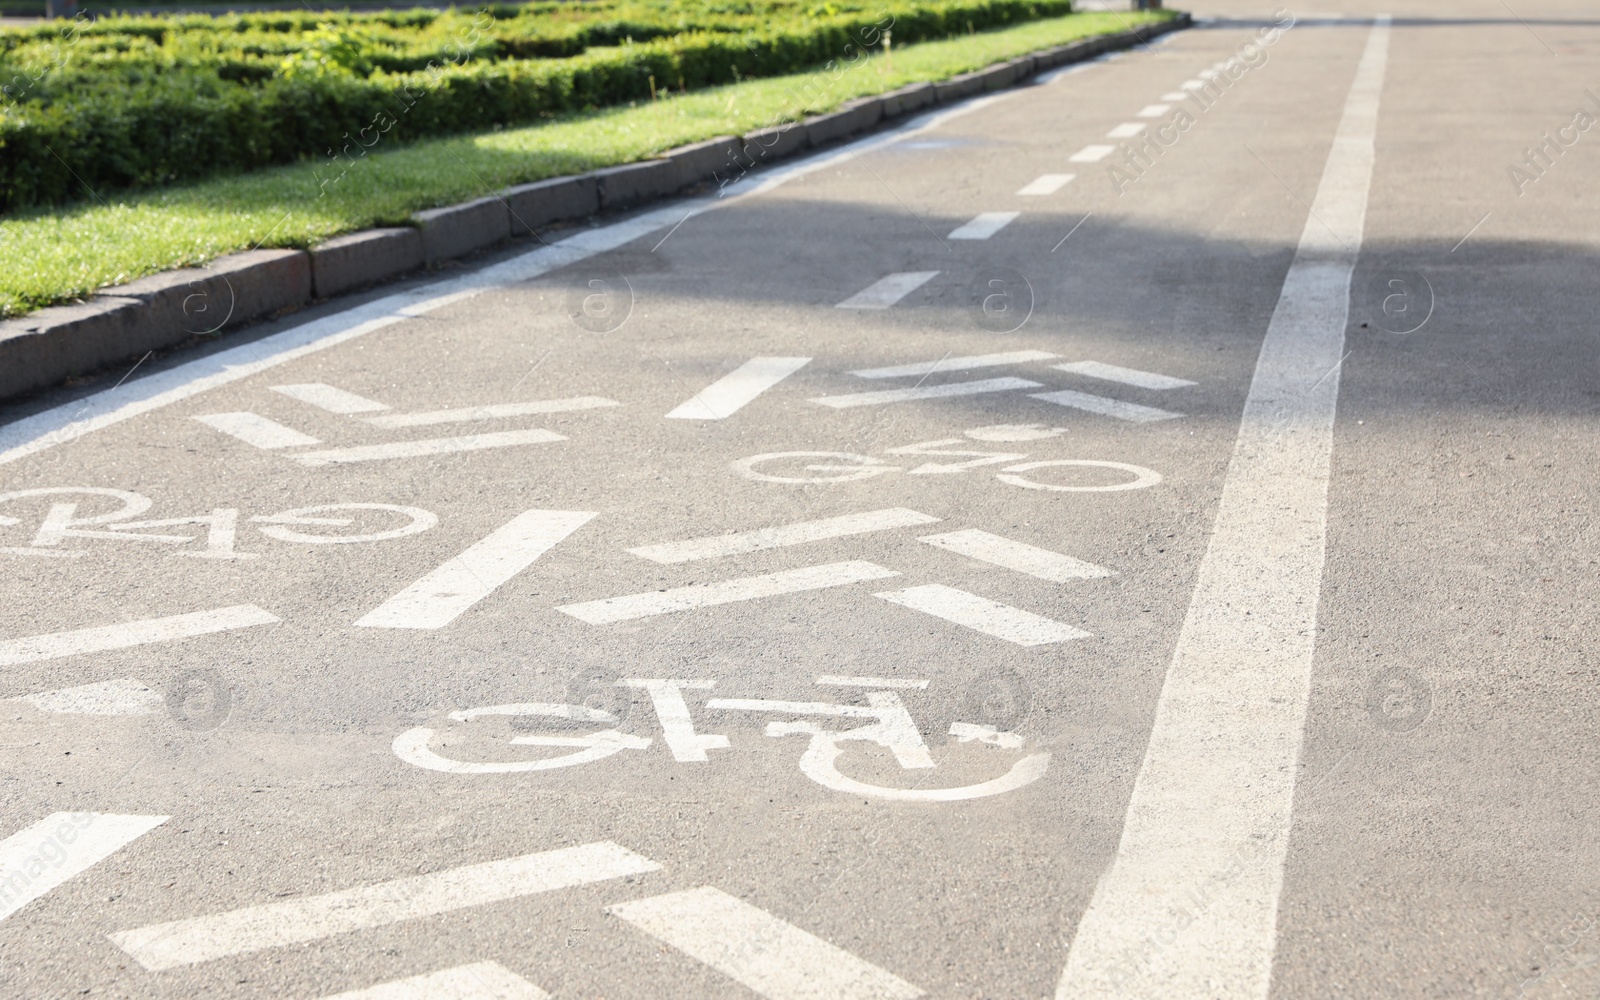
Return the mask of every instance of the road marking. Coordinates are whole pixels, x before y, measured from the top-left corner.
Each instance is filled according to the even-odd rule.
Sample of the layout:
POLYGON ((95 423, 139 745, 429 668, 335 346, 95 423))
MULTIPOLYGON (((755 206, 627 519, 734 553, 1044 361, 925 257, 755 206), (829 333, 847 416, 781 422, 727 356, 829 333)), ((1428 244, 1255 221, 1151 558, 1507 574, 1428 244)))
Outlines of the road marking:
POLYGON ((814 398, 810 402, 837 408, 841 408, 970 395, 1040 387, 1038 383, 1012 377, 991 379, 848 394, 814 398))
POLYGON ((677 762, 704 762, 708 760, 707 750, 728 748, 731 744, 725 735, 696 733, 692 716, 682 693, 683 689, 708 690, 714 687, 714 681, 677 679, 624 679, 617 682, 619 686, 646 690, 662 730, 663 740, 677 762))
POLYGON ((1092 361, 1082 361, 1051 366, 1057 369, 1093 378, 1121 383, 1152 390, 1166 390, 1196 385, 1195 382, 1155 373, 1092 361))
POLYGON ((940 271, 928 271, 892 273, 838 304, 836 308, 851 309, 885 309, 897 303, 907 295, 939 274, 940 271))
POLYGON ((930 682, 926 679, 904 679, 824 675, 817 678, 816 684, 824 686, 837 686, 926 690, 930 682))
POLYGON ((0 921, 95 865, 168 820, 167 816, 56 812, 0 842, 0 921))
POLYGON ((969 370, 977 368, 1009 365, 1052 359, 1058 356, 1048 352, 1032 350, 1010 352, 971 356, 949 357, 923 362, 851 371, 854 376, 870 379, 901 377, 926 377, 933 374, 969 370))
POLYGON ((530 510, 521 514, 398 593, 355 623, 359 627, 422 629, 439 629, 450 623, 520 573, 555 545, 597 515, 593 512, 544 510, 530 510))
POLYGON ((130 678, 123 678, 92 684, 46 691, 7 700, 31 704, 37 710, 51 713, 105 716, 128 716, 153 714, 160 709, 164 701, 162 695, 141 682, 130 678))
POLYGON ((287 456, 301 464, 313 467, 423 456, 553 442, 566 440, 565 436, 543 429, 536 428, 434 439, 425 439, 297 453, 287 456))
POLYGON ((1019 542, 976 529, 958 531, 921 537, 919 541, 977 560, 1053 582, 1065 582, 1070 580, 1103 578, 1115 575, 1112 570, 1060 553, 1019 542))
POLYGON ((1198 80, 1189 80, 1180 85, 1180 89, 1184 91, 1198 91, 1202 89, 1206 86, 1205 82, 1198 80))
POLYGON ((1328 479, 1352 273, 1362 241, 1389 38, 1389 17, 1379 16, 1369 34, 1308 217, 1259 353, 1212 531, 1162 691, 1145 755, 1130 798, 1120 845, 1080 921, 1056 995, 1061 1000, 1206 996, 1220 1000, 1264 1000, 1269 997, 1285 860, 1310 686, 1326 547, 1328 479))
POLYGON ((1069 162, 1092 163, 1101 161, 1115 151, 1115 147, 1111 145, 1099 144, 1091 144, 1069 157, 1069 162))
POLYGON ((288 384, 268 387, 273 391, 332 413, 346 415, 381 411, 389 409, 387 405, 324 383, 305 383, 301 384, 288 384))
POLYGON ((929 584, 900 591, 878 593, 874 596, 1018 645, 1034 646, 1090 637, 1089 632, 954 588, 937 584, 929 584))
POLYGON ((1170 92, 1162 95, 1161 100, 1171 102, 1178 102, 1188 99, 1189 95, 1188 92, 1178 91, 1176 92, 1170 92))
POLYGON ((604 599, 559 607, 559 611, 592 624, 607 624, 694 609, 839 586, 900 575, 895 571, 864 561, 845 561, 768 574, 604 599))
POLYGON ((256 448, 268 450, 313 445, 320 443, 318 439, 254 413, 245 411, 220 413, 196 416, 192 418, 256 448))
POLYGON ((0 666, 9 666, 68 656, 126 648, 279 622, 277 617, 254 605, 244 604, 206 611, 42 635, 0 642, 0 666))
POLYGON ((676 563, 724 557, 845 536, 936 523, 940 518, 904 508, 886 509, 766 528, 745 532, 630 548, 629 553, 660 563, 676 563))
POLYGON ((611 842, 604 841, 445 870, 327 894, 248 907, 206 916, 145 926, 108 935, 113 942, 151 972, 320 939, 520 897, 659 870, 657 863, 611 842))
POLYGON ((1136 423, 1147 423, 1177 418, 1183 414, 1071 390, 1062 390, 1046 393, 1030 394, 1031 398, 1136 423))
POLYGON ((709 886, 612 905, 606 910, 653 937, 732 978, 768 1000, 912 1000, 925 994, 921 989, 761 909, 709 886))
POLYGON ((1017 218, 1021 213, 1014 211, 983 212, 950 232, 946 238, 958 240, 987 240, 1017 218))
POLYGON ((1016 192, 1019 196, 1047 196, 1055 193, 1075 178, 1076 174, 1043 174, 1016 192))
POLYGON ((1137 113, 1136 117, 1149 119, 1163 117, 1170 109, 1170 104, 1162 103, 1160 104, 1151 104, 1144 107, 1137 113))
POLYGON ((492 404, 424 412, 397 414, 365 418, 366 423, 387 428, 401 428, 575 411, 618 406, 619 402, 601 397, 586 396, 567 399, 501 404, 492 404))
POLYGON ((322 1000, 550 1000, 550 994, 495 962, 487 961, 437 971, 326 997, 322 1000))
POLYGON ((810 361, 810 357, 755 357, 699 392, 692 398, 666 414, 666 419, 707 420, 725 419, 798 370, 810 361))
POLYGON ((1119 124, 1107 133, 1107 138, 1120 139, 1133 138, 1138 136, 1146 130, 1147 126, 1143 123, 1134 122, 1119 124))

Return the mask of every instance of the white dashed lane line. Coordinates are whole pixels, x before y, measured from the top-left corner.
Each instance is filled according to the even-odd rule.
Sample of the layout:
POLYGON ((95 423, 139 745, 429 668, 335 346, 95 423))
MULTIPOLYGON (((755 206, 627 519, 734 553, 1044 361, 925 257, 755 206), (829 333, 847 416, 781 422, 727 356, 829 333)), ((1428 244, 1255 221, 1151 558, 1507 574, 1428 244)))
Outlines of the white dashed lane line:
POLYGON ((1040 197, 1052 195, 1076 178, 1076 174, 1044 174, 1017 191, 1016 195, 1040 197))
POLYGON ((955 240, 987 240, 1017 218, 1021 213, 1014 211, 984 212, 949 233, 947 238, 955 240))
POLYGON ((1093 163, 1101 161, 1115 151, 1115 146, 1100 144, 1092 144, 1075 153, 1068 158, 1069 162, 1093 163))
POLYGON ((745 362, 732 372, 711 384, 687 401, 666 414, 666 419, 703 420, 720 420, 729 417, 766 391, 796 372, 810 361, 811 357, 757 357, 745 362))
POLYGON ((887 309, 940 273, 936 271, 928 271, 892 273, 836 305, 838 309, 887 309))

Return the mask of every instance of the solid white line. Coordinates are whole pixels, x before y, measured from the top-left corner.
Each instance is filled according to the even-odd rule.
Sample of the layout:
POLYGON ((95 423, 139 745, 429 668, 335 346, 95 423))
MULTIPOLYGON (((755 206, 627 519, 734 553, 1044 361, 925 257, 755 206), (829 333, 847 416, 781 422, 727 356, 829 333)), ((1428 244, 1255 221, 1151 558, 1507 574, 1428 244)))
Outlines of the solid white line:
POLYGON ((1054 582, 1065 582, 1069 580, 1102 578, 1115 575, 1111 570, 1060 553, 1019 542, 976 529, 958 531, 921 537, 919 541, 984 562, 1054 582))
POLYGON ((892 273, 838 304, 836 308, 851 309, 885 309, 897 303, 908 294, 938 275, 940 271, 920 271, 892 273))
POLYGON ((1090 637, 1089 633, 1065 624, 944 585, 930 584, 893 592, 878 593, 874 596, 1018 645, 1034 646, 1090 637))
POLYGON ((0 842, 0 920, 4 920, 25 906, 90 868, 169 819, 161 816, 58 812, 52 814, 0 842))
POLYGON ((29 703, 37 710, 50 713, 107 716, 124 716, 152 714, 160 709, 164 702, 162 695, 141 682, 130 678, 123 678, 98 683, 51 690, 14 698, 9 701, 29 703))
POLYGON ((1136 423, 1147 423, 1177 418, 1183 414, 1072 390, 1061 390, 1047 393, 1030 394, 1031 398, 1136 423))
POLYGON ((1361 244, 1375 153, 1374 142, 1389 39, 1389 19, 1384 15, 1370 32, 1317 191, 1258 357, 1211 535, 1163 688, 1142 766, 1133 787, 1120 845, 1080 921, 1057 992, 1058 1000, 1148 1000, 1200 996, 1222 1000, 1265 1000, 1270 994, 1280 898, 1313 664, 1326 541, 1330 457, 1352 274, 1361 244))
POLYGON ((608 906, 607 911, 655 938, 726 975, 768 1000, 913 1000, 924 995, 923 990, 775 916, 715 888, 709 886, 608 906))
POLYGON ((278 622, 277 617, 253 605, 245 604, 206 611, 42 635, 0 642, 0 666, 8 666, 67 656, 126 648, 278 622))
POLYGON ((495 962, 487 961, 437 971, 326 997, 322 1000, 550 1000, 550 994, 495 962))
POLYGON ((562 434, 536 428, 432 439, 425 439, 297 453, 287 456, 297 462, 312 467, 479 450, 567 440, 562 434))
POLYGON ((1115 151, 1115 147, 1111 145, 1097 144, 1091 144, 1068 158, 1069 162, 1081 162, 1088 163, 1099 162, 1115 151))
POLYGON ((328 937, 515 898, 659 870, 658 864, 614 843, 605 841, 450 869, 326 894, 265 904, 205 916, 146 926, 108 935, 113 942, 151 972, 328 937))
POLYGON ((1136 117, 1143 118, 1158 118, 1166 114, 1170 109, 1170 104, 1162 103, 1148 105, 1143 108, 1137 113, 1136 117))
POLYGON ((551 548, 595 516, 594 512, 531 510, 521 514, 395 595, 355 623, 358 627, 421 629, 443 628, 520 573, 551 548))
POLYGON ((849 535, 936 523, 940 518, 903 508, 886 509, 771 527, 745 532, 630 548, 629 553, 660 563, 675 563, 723 557, 849 535))
POLYGON ((1053 365, 1057 369, 1093 378, 1121 383, 1153 390, 1167 390, 1195 385, 1195 382, 1155 373, 1092 361, 1084 361, 1053 365))
POLYGON ((1055 193, 1075 178, 1076 174, 1043 174, 1016 192, 1019 196, 1047 196, 1055 193))
POLYGON ((592 624, 606 624, 755 599, 840 586, 900 575, 895 571, 864 561, 846 561, 774 573, 604 599, 559 607, 559 611, 592 624))
POLYGON ((987 240, 1019 216, 1020 212, 1012 211, 983 212, 950 232, 946 238, 958 240, 987 240))
POLYGON ((600 397, 587 396, 567 399, 500 404, 495 404, 365 418, 365 422, 385 428, 401 428, 483 420, 611 407, 621 405, 616 401, 600 397))
POLYGON ((871 379, 898 377, 924 377, 933 374, 967 370, 976 368, 1009 365, 1056 358, 1056 354, 1034 350, 1023 350, 1010 352, 971 356, 947 357, 931 361, 851 371, 854 376, 871 379))
POLYGON ((355 414, 389 410, 387 405, 324 383, 281 384, 269 387, 272 391, 336 414, 355 414))
POLYGON ((751 359, 699 392, 692 398, 666 414, 666 419, 711 420, 725 419, 808 363, 810 357, 757 357, 751 359))
POLYGON ((1119 124, 1107 133, 1107 138, 1122 139, 1137 137, 1148 128, 1144 123, 1135 122, 1119 124))
POLYGON ((816 684, 823 686, 837 686, 906 689, 925 690, 929 685, 930 681, 926 679, 903 679, 826 675, 817 678, 816 684))
POLYGON ((257 448, 267 450, 320 444, 319 439, 305 434, 252 412, 229 412, 195 416, 193 419, 257 448))
POLYGON ((810 402, 837 408, 841 408, 970 395, 1040 387, 1038 383, 1011 376, 982 380, 857 393, 814 398, 810 402))

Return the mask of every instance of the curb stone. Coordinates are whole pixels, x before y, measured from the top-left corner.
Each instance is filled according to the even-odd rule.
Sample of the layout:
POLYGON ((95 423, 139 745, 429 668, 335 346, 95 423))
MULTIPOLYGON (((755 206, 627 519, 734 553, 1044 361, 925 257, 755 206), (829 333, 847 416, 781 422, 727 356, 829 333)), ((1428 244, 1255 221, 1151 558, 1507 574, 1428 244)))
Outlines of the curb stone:
POLYGON ((1168 22, 1050 48, 943 81, 913 84, 885 94, 855 99, 832 112, 737 137, 723 136, 666 151, 659 158, 513 187, 490 197, 415 213, 410 227, 369 230, 338 237, 308 250, 260 250, 227 255, 204 267, 162 273, 99 291, 84 303, 52 307, 0 324, 0 400, 22 395, 212 333, 489 248, 553 222, 583 219, 599 212, 633 207, 707 182, 720 183, 758 164, 849 138, 916 111, 1016 85, 1044 71, 1136 45, 1194 23, 1186 12, 1168 22))

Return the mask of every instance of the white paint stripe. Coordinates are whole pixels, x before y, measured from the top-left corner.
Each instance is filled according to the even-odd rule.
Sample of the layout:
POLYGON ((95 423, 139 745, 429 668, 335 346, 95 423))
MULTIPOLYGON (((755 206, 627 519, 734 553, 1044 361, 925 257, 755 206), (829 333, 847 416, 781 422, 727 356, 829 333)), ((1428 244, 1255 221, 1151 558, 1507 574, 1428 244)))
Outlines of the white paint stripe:
POLYGON ((400 428, 464 422, 612 407, 621 405, 616 401, 601 397, 586 396, 567 399, 486 405, 365 418, 365 422, 385 428, 400 428))
POLYGON ((666 419, 711 420, 725 419, 808 363, 810 357, 756 357, 746 362, 730 373, 703 389, 692 398, 666 414, 666 419))
POLYGON ((1278 913, 1312 669, 1325 552, 1330 459, 1352 273, 1362 240, 1389 37, 1389 18, 1380 16, 1369 35, 1308 217, 1259 354, 1210 539, 1161 694, 1143 763, 1134 785, 1118 850, 1080 921, 1057 992, 1058 1000, 1148 1000, 1198 996, 1229 1000, 1264 1000, 1270 995, 1278 913))
POLYGON ((1018 645, 1034 646, 1090 637, 1089 633, 1065 624, 944 585, 930 584, 893 592, 878 593, 874 596, 1018 645))
POLYGON ((1170 109, 1170 104, 1163 103, 1147 105, 1137 113, 1136 117, 1149 119, 1152 118, 1158 118, 1166 114, 1170 109))
POLYGON ((1179 91, 1177 92, 1170 92, 1161 96, 1162 101, 1175 102, 1186 100, 1190 96, 1185 92, 1179 91))
POLYGON ((842 408, 961 396, 1039 387, 1039 383, 1012 377, 991 379, 848 394, 814 398, 810 402, 836 408, 842 408))
POLYGON ((1058 356, 1048 352, 1031 350, 971 356, 949 357, 923 362, 851 371, 854 376, 871 379, 898 377, 925 377, 933 374, 968 370, 983 367, 1000 366, 1052 359, 1058 356))
POLYGON ((1014 211, 983 212, 966 223, 950 232, 947 238, 958 240, 987 240, 1018 217, 1021 213, 1014 211))
POLYGON ((925 690, 930 682, 926 679, 907 679, 824 675, 817 678, 816 684, 823 686, 839 686, 925 690))
POLYGON ((325 997, 324 1000, 550 1000, 550 994, 495 962, 487 961, 442 970, 325 997))
POLYGON ((1061 370, 1093 378, 1121 383, 1152 390, 1167 390, 1195 385, 1195 382, 1155 373, 1092 361, 1082 361, 1051 366, 1061 370))
POLYGON ((566 439, 562 434, 536 428, 434 439, 426 439, 298 453, 287 456, 295 461, 307 466, 317 467, 337 464, 405 458, 561 441, 566 439))
POLYGON ((229 412, 195 416, 194 419, 254 447, 265 450, 314 445, 320 443, 318 439, 251 412, 229 412))
POLYGON ((1069 162, 1077 162, 1088 163, 1099 162, 1115 151, 1115 147, 1111 145, 1097 144, 1091 144, 1069 157, 1069 162))
POLYGON ((152 714, 160 709, 164 701, 162 695, 141 682, 130 678, 123 678, 98 683, 45 691, 8 700, 30 704, 37 710, 51 713, 105 716, 127 716, 152 714))
POLYGON ((1180 85, 1180 89, 1184 91, 1198 91, 1202 89, 1206 86, 1205 82, 1198 80, 1189 80, 1180 85))
POLYGON ((908 294, 938 275, 940 271, 920 271, 892 273, 838 304, 836 308, 851 309, 885 309, 897 303, 908 294))
POLYGON ((420 629, 439 629, 450 623, 520 573, 551 548, 597 515, 593 512, 546 510, 531 510, 521 514, 394 596, 356 622, 361 627, 420 629))
POLYGON ((0 921, 5 919, 75 876, 82 873, 169 819, 165 816, 57 812, 0 842, 0 921))
POLYGON ((762 575, 604 599, 559 607, 560 611, 591 624, 606 624, 749 600, 847 585, 863 581, 898 576, 898 572, 864 561, 845 561, 762 575))
POLYGON ((919 988, 771 914, 710 886, 613 905, 606 910, 659 940, 726 975, 768 1000, 912 1000, 925 994, 919 988))
POLYGON ((1107 133, 1107 138, 1122 139, 1137 137, 1148 128, 1144 123, 1135 122, 1119 124, 1107 133))
POLYGON ((324 383, 282 384, 269 387, 272 391, 336 414, 355 414, 388 410, 388 405, 324 383))
POLYGON ((1043 174, 1016 192, 1019 196, 1047 196, 1055 193, 1075 178, 1076 174, 1043 174))
POLYGON ((1060 405, 1136 423, 1146 423, 1178 418, 1182 414, 1072 390, 1061 390, 1047 393, 1029 394, 1034 398, 1060 405))
POLYGON ((795 545, 826 539, 938 522, 940 518, 903 508, 886 509, 771 527, 752 531, 630 548, 629 553, 660 563, 677 563, 730 556, 778 547, 795 545))
POLYGON ((42 635, 0 642, 0 666, 9 666, 74 655, 120 649, 278 622, 277 617, 253 605, 245 604, 206 611, 42 635))
POLYGON ((658 870, 655 863, 612 842, 606 841, 466 866, 328 894, 271 903, 200 917, 147 926, 108 935, 112 941, 149 971, 157 971, 324 938, 476 906, 658 870))
POLYGON ((1069 580, 1103 578, 1115 575, 1111 570, 1064 554, 1019 542, 976 529, 959 531, 920 537, 922 542, 984 562, 1054 582, 1065 582, 1069 580))

